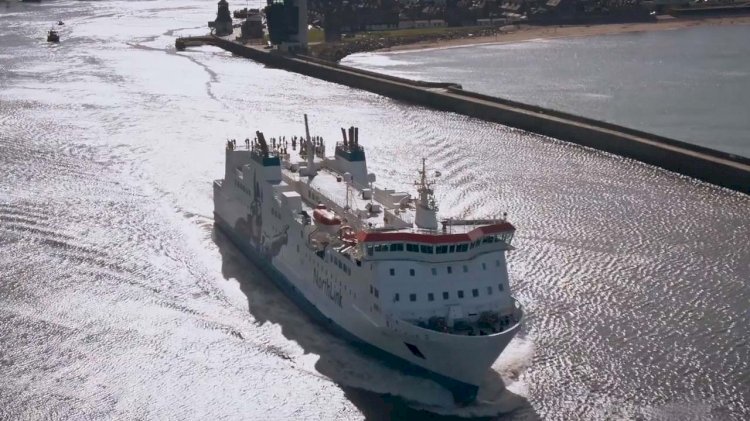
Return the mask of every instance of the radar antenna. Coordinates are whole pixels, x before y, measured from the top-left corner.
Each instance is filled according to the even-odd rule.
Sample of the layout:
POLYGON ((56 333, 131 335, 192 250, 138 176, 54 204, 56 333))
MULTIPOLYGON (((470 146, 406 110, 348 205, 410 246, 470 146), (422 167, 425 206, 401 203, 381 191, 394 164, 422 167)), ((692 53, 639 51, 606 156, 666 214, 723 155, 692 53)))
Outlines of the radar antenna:
MULTIPOLYGON (((435 199, 433 187, 435 180, 427 177, 426 159, 422 157, 422 169, 418 171, 420 178, 414 183, 420 196, 416 207, 415 220, 417 227, 424 229, 433 230, 437 230, 437 217, 438 207, 435 199)), ((436 171, 433 177, 439 177, 440 173, 436 171)))
MULTIPOLYGON (((418 171, 420 178, 414 183, 419 194, 420 203, 429 210, 437 212, 438 208, 434 193, 433 186, 436 180, 428 178, 426 167, 426 159, 422 157, 422 169, 418 171)), ((435 171, 434 177, 440 177, 441 175, 440 171, 435 171)))

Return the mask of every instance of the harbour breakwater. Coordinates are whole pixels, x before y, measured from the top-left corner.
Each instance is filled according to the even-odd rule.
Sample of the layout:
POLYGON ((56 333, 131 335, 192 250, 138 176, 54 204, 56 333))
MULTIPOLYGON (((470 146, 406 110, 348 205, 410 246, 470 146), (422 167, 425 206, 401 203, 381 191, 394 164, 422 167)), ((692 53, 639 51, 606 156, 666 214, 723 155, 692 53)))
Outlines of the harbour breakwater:
POLYGON ((240 56, 274 67, 368 91, 389 97, 440 110, 453 112, 489 121, 634 159, 717 185, 745 193, 750 195, 750 159, 596 120, 535 106, 463 90, 459 84, 415 81, 354 68, 303 55, 288 55, 270 51, 256 46, 248 46, 219 37, 208 36, 176 39, 177 50, 200 43, 214 45, 240 56))

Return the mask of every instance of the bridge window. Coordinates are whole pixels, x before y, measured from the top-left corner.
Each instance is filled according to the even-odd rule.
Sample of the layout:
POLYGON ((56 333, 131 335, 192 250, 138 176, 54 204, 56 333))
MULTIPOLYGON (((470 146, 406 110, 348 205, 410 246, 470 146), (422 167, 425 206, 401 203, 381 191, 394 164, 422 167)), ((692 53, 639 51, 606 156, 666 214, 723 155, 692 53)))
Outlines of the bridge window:
POLYGON ((415 276, 415 271, 413 268, 409 270, 410 276, 415 276))
POLYGON ((478 289, 472 289, 472 296, 474 297, 478 297, 479 295, 478 289))
POLYGON ((419 247, 417 244, 413 244, 407 243, 406 246, 406 251, 411 252, 419 252, 419 247))
POLYGON ((411 295, 410 293, 410 300, 411 302, 415 302, 417 298, 416 294, 412 293, 411 295))
POLYGON ((428 301, 434 301, 434 294, 432 293, 428 293, 428 301))
POLYGON ((448 247, 449 246, 436 246, 435 249, 435 253, 438 254, 443 254, 447 253, 448 247))
POLYGON ((404 246, 403 243, 395 243, 390 245, 390 250, 391 252, 398 251, 402 251, 404 250, 404 246))
POLYGON ((463 290, 459 290, 457 293, 459 299, 460 297, 460 299, 464 298, 464 294, 463 290))
POLYGON ((421 245, 420 247, 421 253, 429 254, 433 254, 433 246, 421 245))
POLYGON ((442 295, 444 300, 448 300, 449 298, 449 292, 443 292, 442 295))
POLYGON ((395 276, 395 270, 394 268, 390 268, 389 271, 390 272, 390 276, 395 276))
POLYGON ((459 244, 456 249, 457 252, 464 252, 468 251, 469 248, 468 243, 463 243, 465 244, 459 244))
POLYGON ((456 251, 456 247, 455 245, 451 245, 449 248, 449 253, 454 253, 456 251))

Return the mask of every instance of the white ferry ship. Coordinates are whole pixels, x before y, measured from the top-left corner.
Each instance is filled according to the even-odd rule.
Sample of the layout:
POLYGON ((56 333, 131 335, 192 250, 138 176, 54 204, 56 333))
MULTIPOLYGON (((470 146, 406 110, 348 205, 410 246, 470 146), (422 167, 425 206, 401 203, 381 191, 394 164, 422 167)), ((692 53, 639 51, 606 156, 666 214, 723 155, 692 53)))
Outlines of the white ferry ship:
POLYGON ((479 385, 487 371, 520 328, 522 308, 510 294, 505 254, 510 249, 515 227, 504 218, 475 220, 438 219, 432 180, 423 161, 416 184, 418 197, 377 186, 374 174, 368 173, 364 148, 359 143, 358 128, 342 129, 343 141, 336 143, 334 157, 326 157, 323 139, 310 136, 305 115, 306 136, 266 140, 261 132, 238 147, 235 141, 227 141, 225 176, 213 182, 216 225, 305 311, 342 336, 411 373, 428 376, 450 390, 457 402, 468 403, 475 399, 479 385), (300 159, 291 159, 299 148, 300 159))

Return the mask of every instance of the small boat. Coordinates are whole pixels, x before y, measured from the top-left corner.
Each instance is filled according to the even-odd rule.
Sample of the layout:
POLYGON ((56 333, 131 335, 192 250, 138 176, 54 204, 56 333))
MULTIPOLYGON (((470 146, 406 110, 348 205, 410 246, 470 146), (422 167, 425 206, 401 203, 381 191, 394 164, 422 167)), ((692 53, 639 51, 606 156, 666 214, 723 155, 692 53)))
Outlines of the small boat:
POLYGON ((341 225, 341 219, 332 211, 326 208, 326 206, 320 203, 313 212, 313 217, 315 221, 321 224, 330 226, 335 225, 341 225))
POLYGON ((57 25, 62 26, 60 25, 64 25, 64 22, 62 21, 58 21, 57 25))
POLYGON ((47 41, 50 42, 55 42, 55 43, 59 42, 60 38, 58 32, 54 30, 50 30, 48 33, 47 37, 47 41))

